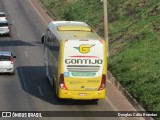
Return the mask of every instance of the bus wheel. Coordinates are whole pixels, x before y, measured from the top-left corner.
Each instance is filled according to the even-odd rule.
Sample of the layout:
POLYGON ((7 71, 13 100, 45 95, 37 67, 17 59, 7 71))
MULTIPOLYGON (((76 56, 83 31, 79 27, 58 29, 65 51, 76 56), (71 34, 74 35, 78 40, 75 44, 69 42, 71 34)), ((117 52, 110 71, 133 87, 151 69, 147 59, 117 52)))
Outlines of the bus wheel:
POLYGON ((53 78, 52 80, 52 85, 55 97, 57 96, 56 91, 56 86, 53 78))
POLYGON ((56 101, 61 101, 61 100, 56 93, 56 91, 53 92, 55 92, 54 96, 55 96, 56 101))
POLYGON ((47 82, 50 83, 50 81, 48 77, 49 76, 46 76, 47 82))

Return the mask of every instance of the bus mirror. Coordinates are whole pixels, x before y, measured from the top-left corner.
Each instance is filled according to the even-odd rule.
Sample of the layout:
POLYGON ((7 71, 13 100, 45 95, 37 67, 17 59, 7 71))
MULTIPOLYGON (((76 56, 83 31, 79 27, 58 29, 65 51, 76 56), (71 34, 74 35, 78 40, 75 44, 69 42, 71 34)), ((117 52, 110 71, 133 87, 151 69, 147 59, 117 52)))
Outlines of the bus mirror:
POLYGON ((44 44, 45 42, 46 33, 43 33, 41 37, 41 43, 44 44))
POLYGON ((49 28, 46 28, 46 31, 49 31, 49 28))

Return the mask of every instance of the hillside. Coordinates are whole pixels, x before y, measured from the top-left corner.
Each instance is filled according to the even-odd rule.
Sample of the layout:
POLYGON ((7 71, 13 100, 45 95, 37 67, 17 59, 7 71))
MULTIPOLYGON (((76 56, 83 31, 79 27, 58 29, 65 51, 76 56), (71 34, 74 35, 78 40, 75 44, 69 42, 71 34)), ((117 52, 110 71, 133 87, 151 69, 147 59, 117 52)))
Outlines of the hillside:
MULTIPOLYGON (((116 78, 129 93, 147 110, 150 111, 160 111, 160 37, 160 1, 158 0, 108 0, 108 7, 109 29, 109 40, 110 46, 109 69, 116 78)), ((49 11, 54 15, 57 20, 74 20, 87 22, 99 35, 103 36, 103 3, 100 2, 100 0, 60 0, 40 0, 49 11)))

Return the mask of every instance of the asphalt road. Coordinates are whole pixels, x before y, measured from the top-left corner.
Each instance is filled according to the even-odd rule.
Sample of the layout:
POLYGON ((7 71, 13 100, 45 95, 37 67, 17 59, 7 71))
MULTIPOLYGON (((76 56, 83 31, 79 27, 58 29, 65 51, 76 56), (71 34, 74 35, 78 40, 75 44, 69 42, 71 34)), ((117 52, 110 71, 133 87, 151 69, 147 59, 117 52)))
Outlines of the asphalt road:
MULTIPOLYGON (((54 92, 52 87, 46 79, 44 67, 44 61, 43 57, 44 55, 43 46, 40 42, 40 38, 42 33, 46 30, 46 24, 42 18, 33 7, 29 0, 0 0, 0 11, 4 11, 8 14, 8 18, 11 24, 12 33, 12 37, 0 37, 0 50, 7 50, 12 51, 17 58, 15 59, 16 67, 16 75, 0 74, 0 111, 112 111, 119 110, 117 111, 135 110, 130 104, 128 108, 128 101, 124 98, 117 98, 121 93, 115 92, 115 95, 109 95, 107 100, 101 100, 97 102, 89 101, 75 101, 73 100, 57 101, 54 96, 54 92), (115 101, 119 99, 120 103, 115 101), (118 104, 117 106, 114 102, 118 104)), ((70 117, 64 118, 70 120, 74 119, 81 120, 124 120, 129 119, 127 118, 117 117, 112 117, 108 118, 104 117, 84 117, 82 112, 82 117, 72 118, 70 117)), ((60 120, 64 119, 62 115, 62 117, 55 118, 44 118, 42 119, 49 120, 53 119, 60 120)), ((107 91, 113 91, 117 88, 112 87, 107 91)), ((7 118, 10 120, 17 120, 17 118, 7 118)), ((108 82, 109 87, 114 85, 110 85, 112 84, 108 82)), ((129 118, 133 120, 138 118, 129 118)), ((40 120, 43 118, 36 118, 40 120)), ((28 118, 22 118, 23 120, 28 118)), ((5 120, 1 118, 0 118, 0 119, 5 120)))

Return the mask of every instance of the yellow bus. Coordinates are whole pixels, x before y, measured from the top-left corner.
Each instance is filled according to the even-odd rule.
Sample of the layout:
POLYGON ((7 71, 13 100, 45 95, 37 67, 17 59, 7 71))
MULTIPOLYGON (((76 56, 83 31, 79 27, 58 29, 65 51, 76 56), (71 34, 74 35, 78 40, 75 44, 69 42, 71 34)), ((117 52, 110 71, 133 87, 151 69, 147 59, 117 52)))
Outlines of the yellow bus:
POLYGON ((84 22, 72 21, 51 21, 48 26, 45 33, 43 33, 41 37, 41 41, 44 45, 44 59, 45 63, 46 75, 48 79, 53 86, 55 90, 57 97, 63 99, 67 99, 90 100, 95 100, 102 99, 106 97, 106 79, 107 67, 106 46, 106 42, 92 29, 84 22))

